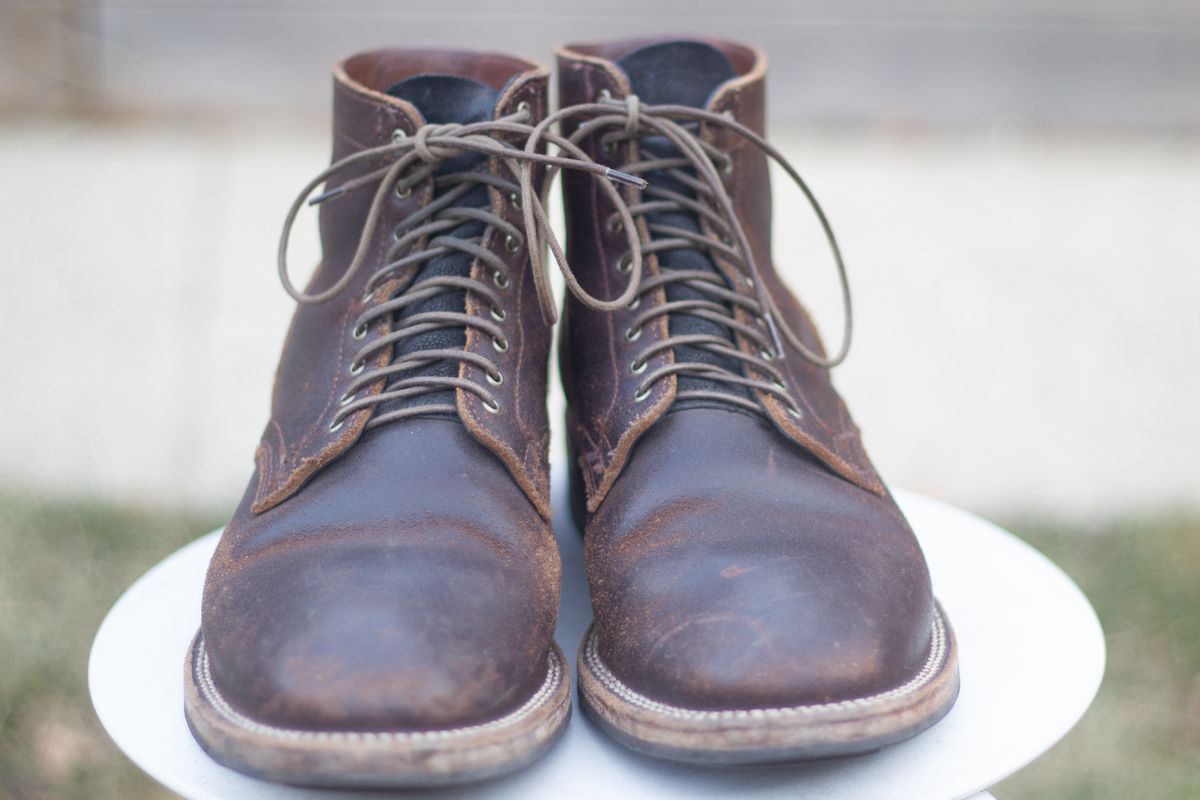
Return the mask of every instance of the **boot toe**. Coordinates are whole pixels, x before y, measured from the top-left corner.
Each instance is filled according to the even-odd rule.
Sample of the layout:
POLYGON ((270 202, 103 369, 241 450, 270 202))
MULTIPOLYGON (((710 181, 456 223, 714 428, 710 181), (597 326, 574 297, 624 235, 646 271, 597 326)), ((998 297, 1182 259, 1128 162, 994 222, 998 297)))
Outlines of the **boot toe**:
POLYGON ((458 727, 496 718, 514 709, 532 695, 545 677, 552 620, 536 610, 547 605, 511 594, 538 584, 517 565, 492 551, 454 547, 403 547, 344 542, 273 553, 213 582, 206 596, 205 619, 217 622, 202 627, 213 682, 232 707, 259 723, 305 730, 419 730, 458 727))
POLYGON ((653 699, 690 709, 757 709, 819 704, 871 696, 901 686, 921 669, 931 649, 934 606, 928 570, 915 536, 890 497, 869 492, 833 475, 796 450, 773 447, 770 429, 739 414, 699 409, 673 414, 651 431, 589 526, 588 558, 600 658, 620 680, 653 699))
POLYGON ((614 612, 637 623, 602 627, 618 634, 601 638, 601 656, 630 686, 657 700, 689 709, 754 709, 819 704, 870 696, 897 687, 919 670, 927 655, 932 627, 932 603, 927 596, 897 598, 890 576, 865 568, 862 562, 817 563, 794 553, 766 552, 727 558, 714 557, 667 576, 646 571, 623 589, 624 599, 614 612), (648 619, 644 611, 650 607, 664 613, 668 607, 679 610, 648 619), (673 586, 665 603, 663 586, 673 586), (697 580, 696 572, 710 576, 709 580, 697 580))

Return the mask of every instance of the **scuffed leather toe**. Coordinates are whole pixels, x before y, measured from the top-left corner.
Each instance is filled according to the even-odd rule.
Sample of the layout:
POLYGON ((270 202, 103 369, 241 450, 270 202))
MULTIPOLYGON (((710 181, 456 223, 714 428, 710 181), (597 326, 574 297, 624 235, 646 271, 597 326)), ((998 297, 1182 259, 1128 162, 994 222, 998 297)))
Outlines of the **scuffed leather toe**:
POLYGON ((459 425, 432 419, 371 436, 315 479, 300 496, 263 515, 236 514, 211 564, 204 597, 202 632, 215 686, 234 708, 259 723, 306 730, 424 730, 464 726, 495 719, 521 706, 545 680, 561 572, 556 549, 537 513, 512 484, 482 480, 489 464, 459 425), (444 475, 422 469, 421 455, 458 461, 462 485, 475 487, 455 497, 448 492, 444 475), (356 521, 336 502, 346 481, 359 487, 356 521), (414 449, 413 437, 425 444, 414 449))
POLYGON ((498 717, 517 707, 534 692, 545 676, 547 653, 514 646, 508 632, 514 623, 532 631, 543 627, 531 603, 508 600, 508 587, 525 581, 516 568, 452 546, 392 547, 349 543, 332 546, 299 547, 236 574, 220 586, 210 608, 234 623, 217 627, 205 640, 215 681, 227 699, 254 719, 279 726, 336 730, 404 730, 455 727, 498 717))
POLYGON ((600 512, 591 521, 587 543, 601 658, 612 671, 635 690, 666 703, 694 709, 751 709, 815 704, 867 696, 897 687, 919 670, 928 653, 934 606, 925 561, 908 525, 887 498, 864 491, 820 468, 796 449, 777 442, 764 422, 736 412, 714 409, 688 409, 670 414, 643 439, 600 512), (652 479, 659 488, 653 493, 638 490, 652 479))

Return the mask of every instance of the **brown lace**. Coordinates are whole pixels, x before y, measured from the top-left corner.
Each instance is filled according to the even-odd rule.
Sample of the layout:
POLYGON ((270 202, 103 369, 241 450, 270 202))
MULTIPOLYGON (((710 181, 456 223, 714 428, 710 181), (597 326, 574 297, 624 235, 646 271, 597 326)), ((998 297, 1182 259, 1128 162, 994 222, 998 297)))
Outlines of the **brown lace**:
MULTIPOLYGON (((841 363, 848 353, 853 327, 848 278, 834 232, 813 193, 788 160, 760 136, 728 116, 680 105, 645 106, 633 95, 623 102, 607 98, 558 110, 531 127, 527 107, 498 120, 467 124, 424 125, 409 137, 398 130, 389 144, 356 152, 322 170, 297 196, 285 219, 278 252, 278 272, 284 288, 297 302, 317 305, 340 295, 363 266, 390 191, 405 196, 424 181, 433 180, 435 200, 399 223, 384 262, 367 281, 365 302, 391 274, 456 249, 491 267, 493 287, 470 277, 442 276, 427 279, 394 297, 370 305, 357 320, 352 336, 363 340, 370 325, 443 292, 472 291, 487 300, 496 322, 505 319, 500 293, 511 283, 505 262, 482 245, 482 237, 463 238, 445 233, 470 219, 504 232, 506 249, 527 247, 542 315, 549 325, 558 319, 543 250, 548 246, 570 292, 586 306, 603 311, 639 306, 642 295, 681 281, 712 299, 669 302, 648 308, 630 324, 625 338, 636 342, 645 324, 658 317, 685 312, 715 322, 758 344, 758 354, 742 352, 727 339, 707 334, 675 335, 643 350, 629 367, 636 375, 644 372, 650 359, 664 350, 691 345, 737 361, 767 378, 748 377, 711 364, 677 361, 646 374, 634 398, 645 400, 655 382, 673 374, 685 374, 763 391, 781 398, 795 415, 801 413, 787 392, 783 373, 772 363, 785 352, 780 335, 809 362, 827 368, 841 363), (803 193, 823 229, 836 264, 843 301, 843 338, 833 358, 810 349, 787 324, 768 290, 719 173, 732 167, 731 158, 701 139, 695 131, 701 124, 731 129, 780 165, 803 193), (617 266, 630 277, 624 291, 612 300, 589 295, 576 278, 545 213, 547 195, 557 173, 570 168, 596 176, 616 212, 607 224, 624 231, 630 251, 617 266), (286 259, 291 230, 301 207, 325 202, 378 182, 354 256, 345 273, 327 290, 312 295, 295 288, 286 259), (656 134, 670 141, 678 155, 643 160, 618 171, 594 162, 578 143, 603 128, 602 146, 656 134), (704 249, 742 270, 745 288, 730 288, 719 274, 692 270, 666 270, 643 281, 643 256, 676 248, 704 249), (455 203, 476 184, 487 184, 507 194, 523 210, 524 232, 488 208, 461 207, 455 203), (693 213, 711 223, 715 236, 649 223, 652 241, 641 242, 634 218, 669 209, 693 213), (436 176, 441 162, 469 151, 497 157, 518 179, 517 183, 483 170, 436 176), (346 168, 376 159, 391 160, 384 166, 308 199, 315 189, 346 168), (664 170, 696 192, 696 198, 648 185, 638 174, 664 170), (568 139, 553 132, 551 127, 573 116, 588 117, 568 139), (644 190, 645 199, 629 205, 610 181, 644 190), (539 192, 533 186, 533 168, 548 167, 539 192), (735 309, 744 310, 762 326, 747 325, 735 317, 735 309), (540 153, 546 143, 556 146, 565 156, 540 153), (525 136, 524 148, 517 148, 504 137, 525 136)), ((330 428, 339 428, 350 413, 452 387, 478 394, 488 411, 499 412, 499 403, 488 388, 463 378, 444 376, 396 377, 443 358, 475 363, 495 386, 504 378, 492 360, 462 348, 426 349, 367 371, 370 357, 409 338, 439 328, 477 328, 492 337, 493 346, 501 353, 509 347, 500 327, 490 321, 459 312, 426 312, 407 317, 404 326, 362 346, 351 359, 352 381, 330 428), (391 381, 381 393, 359 398, 356 392, 382 379, 391 381)), ((373 416, 368 426, 414 415, 456 411, 451 404, 424 404, 373 416)), ((697 390, 676 395, 733 402, 756 412, 762 410, 749 400, 722 393, 697 390)))
MULTIPOLYGON (((618 299, 607 301, 590 296, 576 281, 559 243, 543 225, 552 252, 570 291, 586 306, 604 310, 626 305, 636 308, 642 295, 676 282, 685 283, 712 299, 673 301, 650 307, 634 319, 624 336, 634 342, 646 324, 659 317, 687 313, 721 325, 755 343, 758 353, 744 353, 724 337, 704 334, 674 335, 643 350, 629 367, 637 375, 645 371, 648 361, 660 352, 682 346, 694 346, 734 360, 765 377, 752 378, 712 364, 677 361, 646 374, 634 398, 645 400, 655 382, 677 373, 756 389, 779 397, 797 417, 801 411, 787 392, 783 373, 772 363, 785 352, 780 336, 809 362, 828 369, 842 362, 848 353, 853 331, 852 305, 845 266, 835 235, 813 192, 786 158, 755 132, 727 116, 683 105, 643 106, 635 95, 618 102, 603 93, 597 102, 570 106, 546 117, 527 141, 526 152, 534 152, 550 127, 573 117, 586 118, 568 139, 571 156, 584 156, 578 145, 587 136, 603 131, 599 141, 606 150, 621 142, 651 135, 663 136, 676 150, 670 157, 650 158, 623 167, 623 172, 636 175, 663 170, 696 193, 695 198, 652 185, 643 188, 643 198, 631 205, 615 202, 616 214, 606 222, 612 230, 628 229, 630 216, 641 217, 654 212, 677 211, 694 214, 711 224, 713 235, 647 222, 651 240, 637 243, 616 267, 629 275, 629 285, 618 299), (731 129, 781 166, 803 194, 822 227, 834 259, 841 289, 844 325, 841 345, 831 358, 809 348, 788 325, 765 284, 746 235, 719 174, 732 168, 732 159, 699 137, 700 125, 731 129), (741 270, 745 289, 730 288, 719 274, 696 270, 668 270, 642 281, 642 260, 645 255, 683 248, 704 250, 741 270), (735 317, 736 308, 745 311, 762 326, 747 325, 735 317)), ((733 394, 696 390, 676 394, 678 398, 715 399, 762 411, 755 403, 733 394)), ((535 277, 545 274, 540 245, 531 247, 535 277)), ((531 170, 524 168, 520 174, 523 195, 532 191, 531 170)), ((532 246, 537 233, 525 212, 532 246)), ((547 184, 558 171, 552 166, 547 175, 547 184)))
MULTIPOLYGON (((482 297, 489 304, 491 320, 456 311, 419 312, 405 319, 401 327, 363 345, 351 358, 351 381, 329 428, 337 431, 349 416, 362 410, 447 389, 462 389, 478 395, 487 411, 499 412, 500 404, 488 387, 459 376, 403 375, 446 358, 479 366, 491 385, 501 385, 504 375, 490 358, 461 348, 425 349, 367 370, 367 363, 382 350, 394 349, 406 339, 441 328, 474 328, 491 337, 493 348, 502 353, 510 346, 499 323, 506 317, 501 294, 511 283, 506 262, 481 244, 483 236, 465 238, 447 233, 470 219, 503 233, 505 246, 511 253, 536 240, 538 230, 549 230, 543 197, 531 192, 529 179, 519 184, 481 169, 436 176, 440 163, 468 151, 498 157, 513 174, 531 175, 533 165, 581 170, 599 177, 629 228, 631 249, 639 245, 628 208, 609 181, 644 187, 643 179, 597 164, 568 142, 551 135, 542 137, 577 156, 570 158, 542 154, 537 147, 520 149, 502 137, 535 135, 526 106, 499 120, 468 124, 426 124, 409 137, 397 130, 389 144, 356 152, 330 165, 306 185, 290 208, 284 223, 278 254, 278 272, 284 288, 298 303, 324 304, 344 291, 367 259, 371 242, 391 191, 405 198, 423 181, 433 181, 434 200, 398 223, 384 263, 367 280, 364 301, 369 303, 380 285, 395 273, 454 250, 466 253, 491 269, 492 285, 471 277, 432 276, 391 298, 382 298, 367 307, 357 319, 351 336, 365 340, 369 327, 444 292, 466 291, 482 297), (291 230, 302 206, 322 203, 378 182, 353 258, 345 273, 329 288, 313 295, 299 290, 290 279, 287 256, 291 230), (491 209, 459 205, 459 200, 478 184, 493 186, 525 209, 525 233, 491 209), (309 200, 312 191, 350 166, 379 159, 390 160, 385 166, 338 185, 309 200), (380 393, 358 397, 360 390, 381 380, 390 381, 380 393)), ((453 404, 425 403, 374 414, 367 427, 410 416, 455 412, 453 404)), ((544 316, 553 316, 553 299, 539 294, 544 316)))

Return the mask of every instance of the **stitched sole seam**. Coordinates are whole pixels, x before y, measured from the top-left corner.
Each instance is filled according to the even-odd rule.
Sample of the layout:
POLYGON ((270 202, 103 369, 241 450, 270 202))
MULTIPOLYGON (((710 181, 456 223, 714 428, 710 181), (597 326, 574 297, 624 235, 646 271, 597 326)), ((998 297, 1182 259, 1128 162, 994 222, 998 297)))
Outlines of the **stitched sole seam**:
POLYGON ((865 709, 893 701, 915 693, 926 686, 940 671, 948 655, 948 639, 945 624, 939 609, 935 611, 929 658, 913 678, 899 687, 871 696, 823 704, 757 709, 699 710, 674 706, 654 700, 634 690, 617 678, 600 659, 598 652, 598 641, 593 629, 589 636, 584 655, 587 665, 603 686, 623 700, 645 710, 678 719, 704 720, 757 719, 813 715, 851 709, 865 709))
POLYGON ((556 693, 562 683, 563 668, 553 646, 548 655, 549 664, 546 680, 536 693, 521 707, 498 719, 474 725, 441 730, 421 731, 314 731, 284 728, 258 722, 233 709, 220 693, 212 679, 207 652, 202 639, 197 644, 195 663, 197 686, 205 700, 226 720, 237 727, 253 733, 289 740, 308 740, 362 742, 412 742, 455 738, 493 731, 514 725, 532 714, 556 693))

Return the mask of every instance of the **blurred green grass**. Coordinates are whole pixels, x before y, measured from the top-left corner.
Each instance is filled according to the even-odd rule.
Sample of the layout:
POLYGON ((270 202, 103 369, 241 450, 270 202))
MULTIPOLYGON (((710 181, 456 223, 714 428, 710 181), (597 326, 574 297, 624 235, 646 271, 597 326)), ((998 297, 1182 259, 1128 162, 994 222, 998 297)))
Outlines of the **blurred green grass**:
POLYGON ((87 658, 93 635, 108 608, 138 575, 176 548, 220 524, 214 516, 118 507, 99 503, 34 497, 11 492, 0 492, 0 797, 15 800, 129 799, 171 797, 120 754, 102 729, 92 710, 86 687, 87 658))
POLYGON ((1200 799, 1200 518, 1177 516, 1135 520, 1088 528, 1009 520, 1006 525, 1051 558, 1075 579, 1093 603, 1105 631, 1108 654, 1106 675, 1096 700, 1078 726, 1044 757, 994 789, 999 800, 1084 800, 1127 800, 1131 798, 1189 800, 1200 799))
MULTIPOLYGON (((106 610, 132 580, 171 551, 220 524, 219 515, 142 509, 0 491, 0 797, 17 800, 169 797, 122 756, 110 742, 92 712, 86 689, 86 662, 91 639, 106 610)), ((1200 797, 1200 518, 1164 517, 1089 527, 1010 518, 1005 523, 1061 565, 1080 584, 1096 606, 1107 635, 1110 665, 1098 698, 1079 726, 1046 756, 993 790, 1000 800, 1059 798, 1195 800, 1200 797)))

